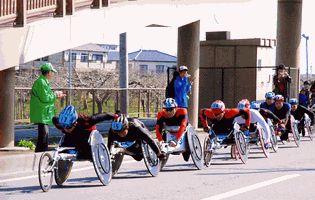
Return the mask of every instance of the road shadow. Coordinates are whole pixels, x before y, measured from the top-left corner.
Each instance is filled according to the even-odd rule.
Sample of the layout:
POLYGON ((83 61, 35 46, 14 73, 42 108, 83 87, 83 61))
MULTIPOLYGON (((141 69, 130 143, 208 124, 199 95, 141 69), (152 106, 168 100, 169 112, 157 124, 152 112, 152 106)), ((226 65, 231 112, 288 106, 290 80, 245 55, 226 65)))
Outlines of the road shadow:
MULTIPOLYGON (((189 163, 187 164, 182 164, 170 165, 166 164, 164 168, 160 171, 169 172, 175 172, 190 171, 194 171, 198 170, 194 164, 193 163, 189 163), (183 168, 184 167, 186 168, 183 168), (188 167, 190 168, 187 168, 188 167)), ((192 160, 191 162, 193 162, 192 160)))
POLYGON ((117 171, 119 172, 112 178, 115 179, 131 179, 146 178, 150 178, 153 176, 147 171, 149 170, 140 170, 138 171, 127 171, 121 172, 117 171))

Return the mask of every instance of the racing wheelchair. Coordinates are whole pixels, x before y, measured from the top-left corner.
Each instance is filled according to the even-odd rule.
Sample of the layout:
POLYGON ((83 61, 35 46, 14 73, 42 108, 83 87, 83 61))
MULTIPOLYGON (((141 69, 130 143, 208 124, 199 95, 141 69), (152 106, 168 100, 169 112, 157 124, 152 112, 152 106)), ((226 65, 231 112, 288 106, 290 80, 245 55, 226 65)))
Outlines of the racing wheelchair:
POLYGON ((247 161, 250 148, 248 141, 242 131, 240 131, 240 126, 236 123, 234 123, 234 128, 228 133, 224 133, 216 134, 211 127, 209 133, 206 137, 204 143, 204 164, 208 167, 211 163, 211 161, 216 150, 222 148, 224 145, 225 149, 227 146, 231 146, 231 157, 237 159, 239 154, 241 161, 245 164, 247 161))
MULTIPOLYGON (((64 140, 65 134, 59 142, 59 145, 55 149, 53 157, 51 156, 49 152, 44 152, 41 156, 39 162, 38 173, 39 181, 41 189, 45 192, 49 191, 52 185, 53 175, 56 183, 59 187, 67 180, 70 174, 74 161, 81 161, 85 159, 78 159, 78 153, 75 149, 75 147, 62 147, 61 145, 64 140)), ((88 141, 91 147, 92 156, 91 156, 95 171, 100 181, 103 185, 107 185, 110 183, 112 176, 112 168, 110 160, 110 155, 107 147, 104 142, 102 135, 96 130, 93 130, 91 133, 88 141)))
MULTIPOLYGON (((117 173, 121 165, 124 155, 128 155, 132 156, 136 154, 127 150, 128 147, 132 146, 135 142, 120 142, 114 141, 114 145, 111 149, 112 171, 113 171, 112 175, 115 176, 117 173)), ((157 176, 160 170, 160 161, 157 155, 145 141, 141 141, 141 150, 146 167, 149 172, 153 177, 157 176)))
MULTIPOLYGON (((300 121, 296 120, 295 119, 291 114, 290 117, 290 129, 291 129, 288 136, 288 140, 290 141, 290 133, 292 133, 293 138, 296 145, 298 148, 300 145, 300 137, 297 125, 299 122, 300 121)), ((282 129, 278 124, 278 126, 275 130, 275 134, 279 136, 285 132, 285 129, 282 129)))
POLYGON ((161 169, 162 171, 162 169, 166 164, 171 153, 173 155, 186 154, 186 155, 190 153, 190 155, 197 169, 202 169, 202 159, 203 161, 202 147, 200 141, 196 132, 194 128, 190 123, 186 128, 185 131, 182 136, 178 142, 176 147, 172 147, 170 144, 170 141, 175 139, 177 135, 171 135, 171 133, 177 133, 180 127, 181 126, 167 126, 163 133, 164 141, 166 142, 160 142, 159 146, 161 150, 165 155, 165 157, 161 162, 160 170, 161 169))

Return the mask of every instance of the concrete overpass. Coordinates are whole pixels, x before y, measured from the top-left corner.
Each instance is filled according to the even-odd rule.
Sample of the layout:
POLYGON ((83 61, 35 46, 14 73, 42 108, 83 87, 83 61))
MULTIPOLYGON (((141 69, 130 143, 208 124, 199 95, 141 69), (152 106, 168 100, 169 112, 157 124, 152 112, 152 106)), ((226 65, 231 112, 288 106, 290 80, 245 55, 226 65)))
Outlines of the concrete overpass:
MULTIPOLYGON (((230 2, 230 0, 179 0, 175 1, 167 0, 148 0, 126 1, 112 5, 109 0, 91 0, 90 4, 93 9, 88 9, 76 10, 76 4, 80 3, 80 0, 68 0, 66 5, 66 0, 51 0, 53 1, 41 0, 42 4, 34 6, 34 0, 17 0, 17 6, 15 11, 10 15, 16 15, 14 27, 6 26, 1 26, 0 35, 0 71, 0 120, 0 147, 14 147, 14 66, 40 58, 84 44, 89 43, 101 43, 110 34, 119 34, 131 30, 144 27, 151 24, 157 24, 175 27, 179 27, 178 41, 178 65, 189 63, 193 65, 191 72, 194 76, 199 77, 199 53, 194 52, 199 50, 199 15, 189 16, 190 6, 197 4, 224 3, 230 2), (49 7, 55 17, 43 18, 37 21, 31 17, 31 12, 35 12, 39 13, 49 7), (132 12, 136 8, 141 8, 142 12, 132 12), (181 26, 192 22, 196 22, 182 28, 181 26), (50 5, 48 2, 54 2, 50 5)), ((279 19, 277 36, 278 41, 277 64, 284 63, 293 67, 298 67, 298 57, 301 34, 301 22, 302 0, 278 0, 278 21, 279 19)), ((195 83, 191 100, 189 105, 195 105, 190 112, 195 114, 189 115, 193 118, 197 118, 198 108, 195 103, 198 96, 198 84, 195 83)), ((8 23, 14 23, 8 20, 8 16, 4 16, 3 13, 11 13, 8 6, 6 11, 1 11, 0 24, 2 20, 8 23)), ((1 0, 1 9, 5 7, 5 0, 1 0)), ((292 88, 297 92, 298 86, 292 88)), ((246 0, 237 0, 240 2, 246 2, 246 0)), ((298 73, 292 77, 298 77, 298 73)), ((194 81, 198 83, 198 78, 194 81)))

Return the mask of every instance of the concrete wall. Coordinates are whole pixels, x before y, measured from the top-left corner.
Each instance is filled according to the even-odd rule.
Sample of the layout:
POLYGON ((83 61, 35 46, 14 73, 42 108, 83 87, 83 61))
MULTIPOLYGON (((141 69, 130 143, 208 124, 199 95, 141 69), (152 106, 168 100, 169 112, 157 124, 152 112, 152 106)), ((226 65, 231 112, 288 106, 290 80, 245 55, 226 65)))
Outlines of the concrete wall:
MULTIPOLYGON (((259 70, 254 67, 258 66, 258 60, 261 60, 259 64, 262 66, 274 66, 275 56, 275 50, 271 44, 261 44, 262 39, 251 39, 233 40, 218 38, 213 40, 201 41, 200 48, 200 77, 199 108, 207 108, 211 107, 212 102, 216 100, 223 100, 227 107, 236 107, 238 102, 242 99, 246 98, 250 100, 250 101, 262 99, 267 91, 271 91, 272 84, 269 80, 273 73, 272 69, 267 69, 259 70)), ((210 32, 208 36, 212 36, 210 32)))

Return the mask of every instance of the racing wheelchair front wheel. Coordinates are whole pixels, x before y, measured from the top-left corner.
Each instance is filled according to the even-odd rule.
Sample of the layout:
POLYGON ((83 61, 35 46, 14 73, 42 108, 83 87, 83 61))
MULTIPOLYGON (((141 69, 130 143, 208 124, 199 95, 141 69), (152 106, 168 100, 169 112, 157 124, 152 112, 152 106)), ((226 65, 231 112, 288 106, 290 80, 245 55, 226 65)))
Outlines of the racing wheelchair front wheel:
POLYGON ((211 140, 209 136, 208 135, 205 139, 204 144, 204 163, 207 168, 211 163, 214 152, 214 150, 212 146, 211 140))
POLYGON ((54 169, 53 162, 54 164, 52 157, 48 152, 44 152, 41 156, 39 162, 38 173, 40 186, 41 188, 44 192, 48 192, 52 185, 54 171, 53 167, 54 169))
POLYGON ((273 126, 270 126, 270 131, 271 135, 269 136, 271 136, 270 140, 272 147, 273 150, 276 154, 278 149, 277 135, 275 133, 273 126))
POLYGON ((147 168, 149 172, 153 177, 157 176, 160 170, 160 163, 158 158, 154 151, 151 148, 145 141, 142 141, 141 146, 143 154, 144 161, 147 168))
POLYGON ((54 169, 55 179, 55 181, 58 186, 62 186, 63 183, 66 182, 69 176, 73 165, 73 161, 69 160, 59 160, 57 163, 57 167, 58 168, 54 169))
POLYGON ((241 161, 245 164, 247 161, 250 148, 246 141, 245 136, 243 132, 241 132, 239 131, 235 133, 235 136, 236 148, 238 152, 238 153, 240 156, 241 161))

